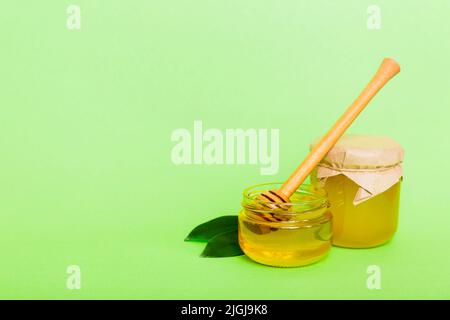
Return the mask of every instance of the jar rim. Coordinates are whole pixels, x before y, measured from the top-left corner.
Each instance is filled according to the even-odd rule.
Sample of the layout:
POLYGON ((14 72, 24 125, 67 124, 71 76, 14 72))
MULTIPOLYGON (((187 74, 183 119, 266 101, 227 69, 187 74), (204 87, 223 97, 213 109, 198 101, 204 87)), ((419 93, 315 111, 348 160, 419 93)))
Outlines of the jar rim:
MULTIPOLYGON (((313 199, 307 199, 295 202, 288 202, 284 205, 293 206, 300 206, 317 204, 317 206, 323 205, 328 202, 327 193, 324 188, 317 187, 310 184, 303 184, 294 192, 299 193, 313 197, 313 199)), ((264 183, 253 185, 243 190, 243 196, 245 200, 249 200, 251 201, 258 200, 259 203, 274 203, 271 201, 258 199, 258 196, 263 192, 269 190, 275 189, 279 189, 283 184, 283 182, 273 182, 269 183, 264 183), (259 189, 261 192, 257 192, 259 189)))
POLYGON ((373 173, 377 174, 378 173, 396 169, 397 168, 402 165, 402 161, 391 165, 380 165, 376 166, 372 165, 352 165, 338 164, 326 161, 327 160, 323 160, 316 166, 337 171, 348 172, 354 172, 359 173, 357 172, 368 173, 373 173))

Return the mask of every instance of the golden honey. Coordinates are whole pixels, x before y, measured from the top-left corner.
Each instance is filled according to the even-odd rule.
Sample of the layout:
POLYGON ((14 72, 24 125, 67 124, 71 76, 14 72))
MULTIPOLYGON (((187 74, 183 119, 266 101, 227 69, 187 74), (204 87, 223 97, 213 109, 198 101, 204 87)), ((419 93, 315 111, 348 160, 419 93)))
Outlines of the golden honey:
POLYGON ((397 229, 400 188, 400 183, 396 184, 384 192, 371 199, 356 205, 353 204, 353 200, 357 191, 359 186, 343 175, 328 178, 325 188, 329 196, 329 200, 331 205, 330 209, 333 214, 333 244, 344 247, 361 248, 374 247, 385 243, 393 237, 397 229))
POLYGON ((270 209, 262 205, 258 197, 262 192, 280 188, 281 184, 265 184, 249 188, 244 191, 243 207, 239 214, 239 242, 242 249, 249 258, 261 264, 279 267, 296 267, 311 264, 320 260, 326 256, 331 247, 332 225, 332 217, 328 207, 328 202, 325 190, 306 185, 301 186, 291 197, 287 209, 270 209))
POLYGON ((323 187, 327 192, 333 219, 333 244, 337 246, 356 248, 368 248, 381 245, 391 240, 396 232, 398 223, 400 195, 400 189, 403 173, 401 164, 403 160, 404 152, 400 145, 388 137, 360 135, 347 135, 340 140, 315 169, 311 175, 311 183, 318 188, 323 187))

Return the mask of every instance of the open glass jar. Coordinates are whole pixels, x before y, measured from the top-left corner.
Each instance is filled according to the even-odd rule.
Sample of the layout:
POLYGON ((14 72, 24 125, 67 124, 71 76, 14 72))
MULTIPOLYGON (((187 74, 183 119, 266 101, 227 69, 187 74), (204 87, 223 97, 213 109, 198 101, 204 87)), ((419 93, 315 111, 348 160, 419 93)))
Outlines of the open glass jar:
POLYGON ((327 192, 333 216, 333 244, 338 246, 354 248, 366 248, 378 246, 387 242, 393 237, 397 229, 400 193, 400 185, 403 177, 402 164, 404 151, 398 143, 388 137, 361 135, 346 135, 341 138, 317 167, 311 175, 312 184, 319 188, 323 187, 327 192))
POLYGON ((301 266, 313 263, 325 257, 330 249, 331 245, 332 228, 331 224, 332 218, 325 190, 308 185, 302 185, 290 198, 291 203, 283 204, 283 208, 278 208, 267 201, 259 199, 260 194, 268 190, 279 189, 282 185, 279 183, 257 185, 244 190, 243 196, 242 209, 239 214, 239 242, 242 249, 249 258, 259 263, 271 266, 282 267, 292 267, 301 266))

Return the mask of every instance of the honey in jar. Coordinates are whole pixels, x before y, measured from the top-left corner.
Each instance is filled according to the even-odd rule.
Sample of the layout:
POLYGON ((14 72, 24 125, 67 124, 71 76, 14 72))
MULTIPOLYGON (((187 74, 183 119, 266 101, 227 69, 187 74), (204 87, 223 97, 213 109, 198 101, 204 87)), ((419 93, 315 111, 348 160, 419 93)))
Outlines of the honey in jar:
POLYGON ((284 203, 282 208, 265 204, 260 198, 261 193, 268 190, 279 189, 282 184, 264 184, 245 189, 242 205, 242 209, 239 214, 239 242, 243 251, 250 259, 265 265, 280 267, 296 267, 314 263, 324 258, 327 254, 331 247, 332 227, 328 201, 325 190, 308 185, 303 185, 290 197, 290 203, 284 203))
POLYGON ((311 178, 312 184, 317 187, 323 187, 327 192, 333 219, 333 244, 337 246, 356 248, 367 248, 381 245, 391 240, 397 230, 401 182, 403 177, 402 164, 404 151, 398 143, 388 137, 360 135, 347 135, 342 137, 312 173, 311 178))

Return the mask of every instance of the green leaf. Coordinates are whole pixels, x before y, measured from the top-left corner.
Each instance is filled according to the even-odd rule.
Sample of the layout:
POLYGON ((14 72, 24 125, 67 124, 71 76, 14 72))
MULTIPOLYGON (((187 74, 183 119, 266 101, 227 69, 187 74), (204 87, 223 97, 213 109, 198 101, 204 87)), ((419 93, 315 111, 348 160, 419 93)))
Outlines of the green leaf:
POLYGON ((233 231, 237 231, 238 227, 238 216, 221 216, 223 217, 216 218, 200 225, 193 229, 185 239, 185 241, 207 242, 215 236, 225 232, 233 231))
POLYGON ((233 230, 219 234, 212 238, 208 243, 201 255, 201 257, 228 257, 244 255, 244 254, 239 245, 238 236, 238 230, 233 230))

